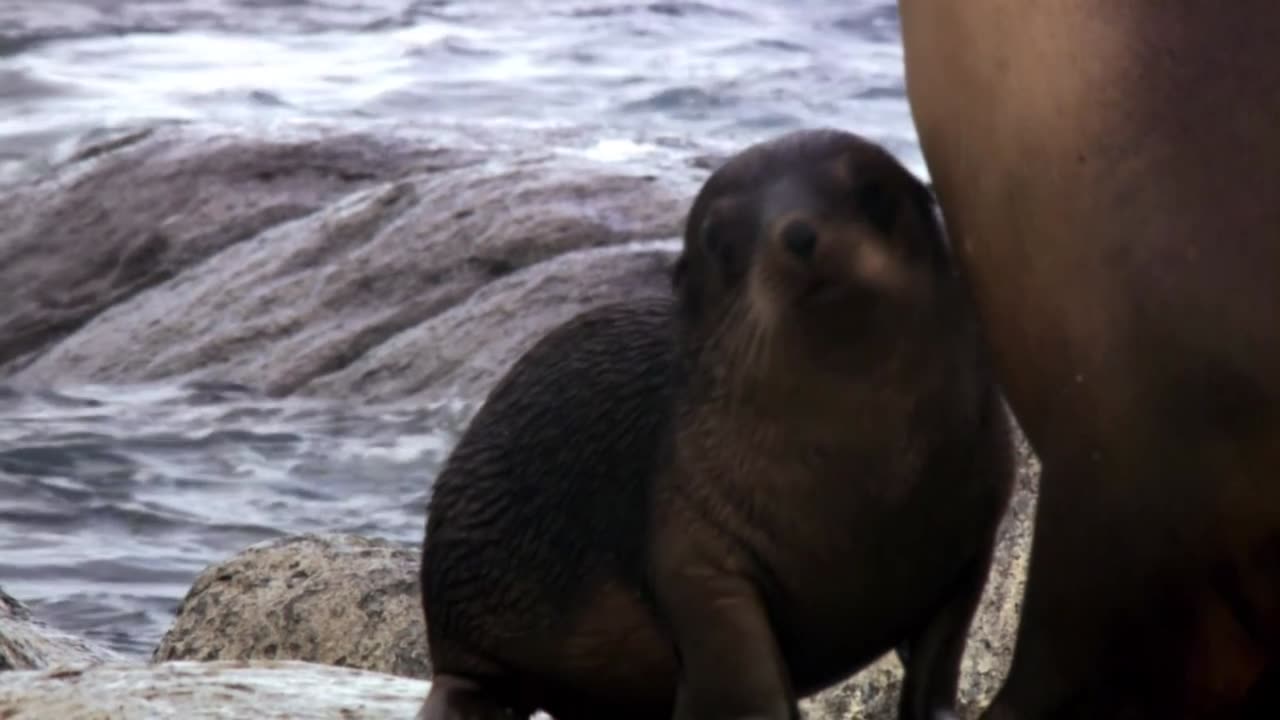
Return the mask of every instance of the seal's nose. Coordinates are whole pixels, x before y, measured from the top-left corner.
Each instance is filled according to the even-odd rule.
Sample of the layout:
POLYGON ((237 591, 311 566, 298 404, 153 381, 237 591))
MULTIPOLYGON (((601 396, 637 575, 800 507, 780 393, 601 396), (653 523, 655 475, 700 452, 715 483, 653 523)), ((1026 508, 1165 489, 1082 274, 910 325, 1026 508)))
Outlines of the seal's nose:
POLYGON ((818 240, 817 231, 806 222, 797 220, 790 223, 784 228, 781 237, 782 243, 787 250, 796 256, 804 260, 808 260, 813 256, 818 240))

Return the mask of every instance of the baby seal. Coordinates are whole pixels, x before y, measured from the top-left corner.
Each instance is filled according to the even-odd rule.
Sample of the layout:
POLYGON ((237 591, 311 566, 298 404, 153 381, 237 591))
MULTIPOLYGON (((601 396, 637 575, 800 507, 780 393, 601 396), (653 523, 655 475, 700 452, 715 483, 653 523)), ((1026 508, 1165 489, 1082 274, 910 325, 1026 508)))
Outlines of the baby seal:
POLYGON ((962 648, 989 568, 997 527, 1013 486, 1008 420, 977 340, 974 316, 951 267, 931 196, 923 184, 880 146, 847 132, 824 129, 792 133, 746 148, 712 173, 693 202, 673 276, 674 298, 614 304, 588 311, 543 337, 498 382, 441 470, 429 503, 420 579, 435 681, 419 716, 428 720, 527 717, 540 708, 559 720, 736 718, 797 719, 797 700, 846 678, 892 648, 906 646, 902 718, 942 718, 953 708, 962 648))

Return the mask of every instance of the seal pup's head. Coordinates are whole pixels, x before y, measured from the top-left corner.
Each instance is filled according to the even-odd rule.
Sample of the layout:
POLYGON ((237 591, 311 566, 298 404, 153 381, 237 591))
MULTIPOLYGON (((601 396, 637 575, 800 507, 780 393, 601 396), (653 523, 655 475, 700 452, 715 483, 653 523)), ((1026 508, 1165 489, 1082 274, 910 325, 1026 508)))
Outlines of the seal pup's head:
POLYGON ((690 350, 717 348, 754 367, 791 356, 809 361, 827 359, 846 366, 852 355, 890 333, 910 334, 905 328, 934 316, 942 291, 955 282, 941 225, 929 188, 880 145, 845 130, 799 130, 749 147, 727 160, 705 181, 687 216, 683 249, 673 273, 682 333, 690 350))

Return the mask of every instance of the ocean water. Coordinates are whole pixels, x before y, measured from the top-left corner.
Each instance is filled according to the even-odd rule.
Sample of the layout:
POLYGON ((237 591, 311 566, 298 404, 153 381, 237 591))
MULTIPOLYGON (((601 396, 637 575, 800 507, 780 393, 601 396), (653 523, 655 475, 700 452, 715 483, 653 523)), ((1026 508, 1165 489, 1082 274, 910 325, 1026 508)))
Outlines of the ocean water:
MULTIPOLYGON (((37 174, 79 133, 127 123, 164 119, 271 125, 301 121, 359 124, 366 121, 449 119, 517 128, 530 125, 578 128, 605 141, 640 141, 653 136, 706 137, 743 145, 799 126, 836 125, 881 141, 915 171, 925 174, 903 89, 899 28, 893 0, 724 0, 648 2, 574 0, 3 0, 0 4, 0 184, 37 174)), ((95 638, 128 655, 147 656, 169 624, 177 604, 199 570, 258 540, 304 531, 342 531, 418 542, 427 487, 472 407, 462 402, 423 408, 369 408, 316 400, 268 399, 234 386, 60 387, 25 394, 5 389, 0 377, 0 585, 62 628, 95 638)))

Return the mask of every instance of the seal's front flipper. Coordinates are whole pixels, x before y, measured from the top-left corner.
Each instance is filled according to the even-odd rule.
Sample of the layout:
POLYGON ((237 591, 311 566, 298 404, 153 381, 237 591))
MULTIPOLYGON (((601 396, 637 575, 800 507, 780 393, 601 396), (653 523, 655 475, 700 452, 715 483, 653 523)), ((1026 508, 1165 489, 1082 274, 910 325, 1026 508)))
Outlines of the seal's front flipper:
POLYGON ((520 714, 487 693, 481 685, 469 679, 443 674, 432 677, 430 691, 414 720, 528 720, 529 713, 520 714))
POLYGON ((904 667, 904 676, 899 703, 899 719, 904 720, 947 720, 958 717, 955 711, 960 665, 970 624, 980 599, 987 575, 987 563, 974 563, 973 569, 967 572, 951 598, 919 633, 895 649, 904 667))
POLYGON ((895 653, 899 661, 904 668, 904 669, 909 666, 911 653, 911 642, 908 640, 899 644, 895 649, 895 653))
POLYGON ((699 629, 679 633, 682 673, 677 692, 673 720, 800 720, 799 709, 788 682, 787 674, 763 609, 750 587, 743 587, 743 597, 730 601, 721 596, 716 601, 695 603, 689 606, 684 622, 697 623, 699 629))
POLYGON ((655 583, 662 613, 677 639, 681 670, 673 720, 801 720, 786 668, 757 589, 748 579, 728 572, 723 565, 685 547, 668 548, 655 583))

